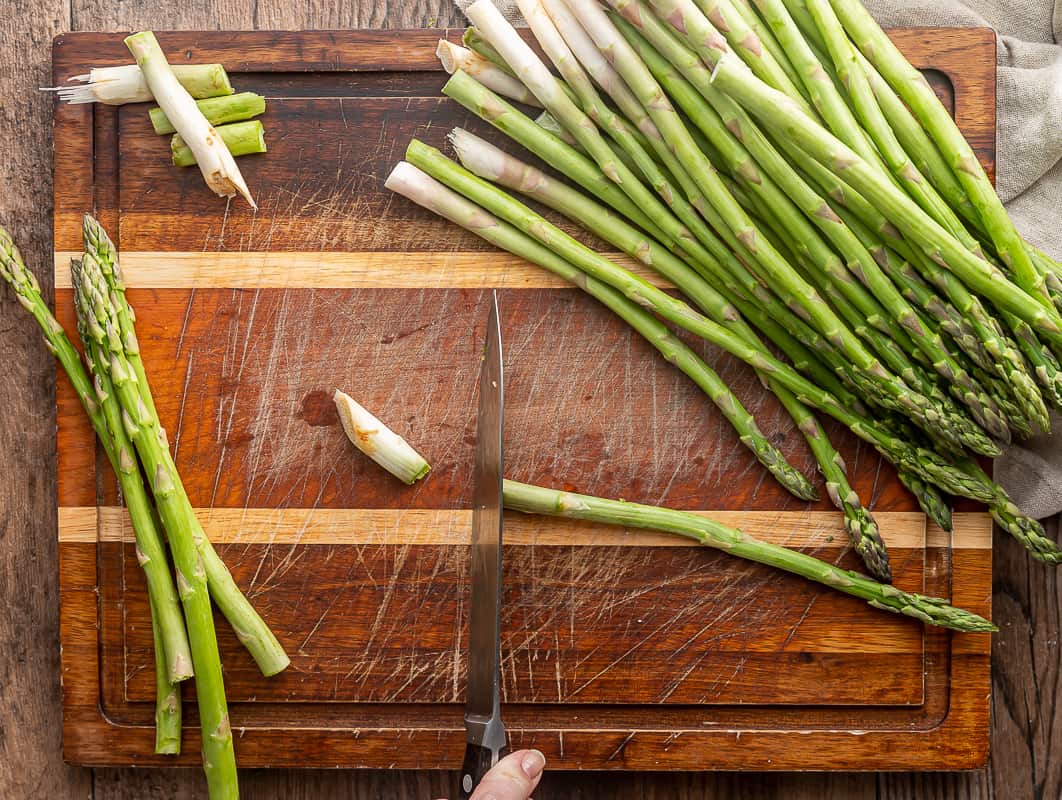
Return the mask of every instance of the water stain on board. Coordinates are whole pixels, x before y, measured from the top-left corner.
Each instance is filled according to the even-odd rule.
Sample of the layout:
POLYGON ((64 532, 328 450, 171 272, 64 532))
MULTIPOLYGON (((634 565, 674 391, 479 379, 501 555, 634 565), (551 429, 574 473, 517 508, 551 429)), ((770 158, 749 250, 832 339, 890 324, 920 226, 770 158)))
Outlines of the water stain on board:
POLYGON ((315 390, 308 393, 303 397, 297 417, 313 427, 328 427, 338 423, 338 415, 330 392, 319 390, 315 390))

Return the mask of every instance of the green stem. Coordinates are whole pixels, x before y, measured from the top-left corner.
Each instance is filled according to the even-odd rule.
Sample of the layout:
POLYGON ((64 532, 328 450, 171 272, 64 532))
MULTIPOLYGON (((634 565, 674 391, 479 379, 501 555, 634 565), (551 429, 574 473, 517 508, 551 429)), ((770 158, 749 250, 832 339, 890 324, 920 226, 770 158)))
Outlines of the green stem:
MULTIPOLYGON (((210 123, 215 126, 252 118, 265 113, 265 97, 252 92, 242 92, 225 96, 197 100, 196 105, 210 123)), ((149 110, 150 119, 155 133, 159 135, 173 134, 177 131, 161 108, 156 107, 149 110)))
MULTIPOLYGON (((260 121, 253 120, 218 126, 215 130, 231 154, 236 157, 267 152, 264 127, 260 121)), ((197 161, 194 153, 178 133, 171 138, 171 151, 172 163, 179 167, 187 167, 196 165, 197 161)))
POLYGON ((657 530, 684 536, 702 545, 722 550, 734 556, 780 569, 865 600, 873 607, 913 617, 925 623, 968 632, 995 631, 996 627, 980 616, 951 606, 944 600, 905 592, 854 572, 845 570, 801 552, 756 539, 738 530, 698 514, 566 492, 505 480, 503 486, 503 501, 506 508, 525 513, 541 514, 644 529, 657 530))
POLYGON ((180 685, 170 682, 167 676, 166 665, 164 656, 165 646, 161 636, 159 624, 157 620, 154 602, 149 600, 151 615, 155 657, 156 697, 155 721, 156 725, 155 754, 179 755, 181 744, 182 708, 180 693, 180 685))

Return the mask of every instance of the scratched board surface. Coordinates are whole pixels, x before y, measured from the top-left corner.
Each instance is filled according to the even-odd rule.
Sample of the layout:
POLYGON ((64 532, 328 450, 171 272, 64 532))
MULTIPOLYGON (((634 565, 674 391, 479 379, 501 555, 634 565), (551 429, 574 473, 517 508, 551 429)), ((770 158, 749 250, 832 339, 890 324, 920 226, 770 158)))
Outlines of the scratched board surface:
MULTIPOLYGON (((56 110, 56 278, 58 315, 71 326, 68 261, 78 248, 79 214, 94 208, 118 242, 154 394, 192 503, 233 574, 293 657, 289 671, 264 680, 223 622, 218 626, 242 765, 447 767, 460 761, 475 389, 489 288, 499 287, 507 376, 506 473, 514 479, 709 513, 752 533, 855 569, 837 513, 827 503, 800 503, 776 486, 698 389, 592 299, 384 190, 382 182, 414 136, 441 147, 455 124, 502 139, 438 92, 445 78, 431 56, 439 32, 171 33, 162 45, 185 60, 225 62, 238 89, 265 93, 269 154, 240 160, 261 210, 209 196, 197 171, 173 169, 141 106, 56 110), (335 387, 349 392, 417 446, 434 468, 416 487, 403 486, 355 451, 343 436, 330 399, 335 387)), ((988 637, 953 637, 780 573, 661 535, 509 514, 505 534, 502 693, 513 745, 535 745, 560 767, 643 769, 973 767, 986 755, 988 637)), ((154 689, 149 614, 127 520, 68 385, 59 388, 59 494, 66 753, 71 760, 89 763, 154 763, 149 729, 154 689)), ((890 467, 846 431, 827 424, 862 499, 873 507, 890 546, 896 583, 989 614, 990 524, 977 508, 960 508, 952 535, 928 525, 890 467)), ((989 167, 994 133, 991 37, 979 31, 909 31, 897 39, 919 65, 937 68, 936 83, 989 167)), ((795 428, 747 368, 703 343, 687 339, 722 375, 793 464, 813 475, 814 463, 795 428)), ((56 80, 121 56, 120 36, 72 33, 55 43, 56 80)), ((182 760, 196 759, 191 723, 182 760)))

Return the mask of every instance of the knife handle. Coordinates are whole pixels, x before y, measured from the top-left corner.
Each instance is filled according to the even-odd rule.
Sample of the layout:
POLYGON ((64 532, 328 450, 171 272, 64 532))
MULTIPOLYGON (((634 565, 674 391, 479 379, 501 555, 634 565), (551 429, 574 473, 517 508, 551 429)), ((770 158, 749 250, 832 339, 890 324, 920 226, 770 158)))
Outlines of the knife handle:
POLYGON ((507 747, 497 751, 477 744, 467 743, 461 774, 461 792, 460 797, 465 800, 471 797, 476 787, 487 773, 507 751, 507 747))

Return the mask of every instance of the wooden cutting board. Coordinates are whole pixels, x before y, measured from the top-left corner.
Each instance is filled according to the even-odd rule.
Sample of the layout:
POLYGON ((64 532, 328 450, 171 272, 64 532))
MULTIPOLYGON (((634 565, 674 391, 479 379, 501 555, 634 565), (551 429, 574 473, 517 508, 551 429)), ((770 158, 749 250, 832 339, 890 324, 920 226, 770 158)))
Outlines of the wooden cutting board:
MULTIPOLYGON (((761 536, 855 568, 839 518, 827 502, 799 504, 770 480, 699 390, 593 300, 385 191, 381 182, 414 135, 439 145, 454 124, 487 131, 438 91, 445 79, 432 53, 440 31, 172 33, 159 36, 173 62, 224 62, 237 89, 267 94, 268 154, 240 160, 261 210, 210 196, 196 171, 170 167, 167 140, 152 134, 144 107, 57 107, 55 118, 55 276, 58 317, 73 330, 68 260, 80 247, 80 216, 94 208, 119 246, 154 394, 192 502, 238 581, 289 651, 293 666, 277 678, 263 679, 224 622, 219 629, 239 761, 244 766, 455 768, 463 751, 464 642, 475 384, 489 287, 499 287, 507 372, 507 474, 515 479, 705 512, 761 536), (434 466, 429 478, 410 489, 391 479, 344 440, 330 398, 336 386, 348 391, 413 442, 434 466)), ((503 628, 503 711, 514 747, 534 746, 563 769, 956 769, 980 766, 987 758, 989 638, 929 629, 785 574, 649 533, 510 514, 506 529, 503 628)), ((100 765, 194 763, 200 758, 193 702, 188 702, 184 754, 177 760, 152 755, 153 671, 145 587, 111 477, 66 380, 58 386, 58 482, 64 746, 68 761, 100 765)), ((990 521, 980 508, 960 505, 951 535, 928 524, 887 464, 852 436, 830 425, 860 496, 873 507, 890 547, 896 583, 990 615, 990 521)), ((911 59, 931 73, 985 164, 992 167, 994 144, 994 39, 986 30, 910 30, 895 35, 911 59)), ((814 472, 800 437, 745 367, 696 342, 796 466, 814 472)), ((73 33, 54 41, 54 81, 129 58, 118 34, 73 33)))

